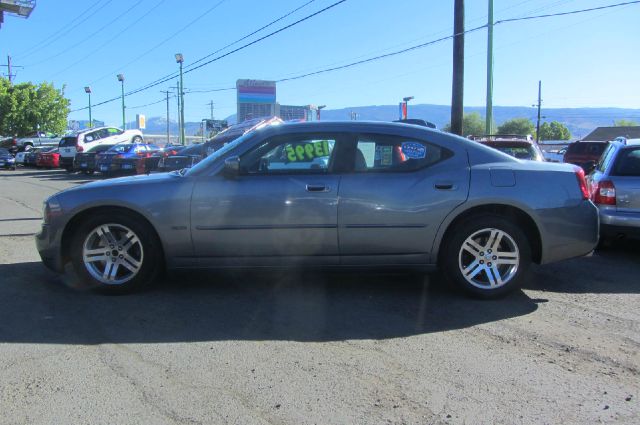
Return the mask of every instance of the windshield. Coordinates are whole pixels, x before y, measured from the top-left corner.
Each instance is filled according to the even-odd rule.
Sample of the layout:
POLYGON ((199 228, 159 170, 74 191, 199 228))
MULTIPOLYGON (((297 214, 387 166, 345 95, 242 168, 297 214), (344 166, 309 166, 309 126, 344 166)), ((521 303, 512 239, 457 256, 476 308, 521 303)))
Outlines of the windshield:
POLYGON ((218 150, 214 152, 189 170, 188 173, 189 175, 196 174, 202 170, 205 169, 220 158, 241 144, 255 134, 255 130, 249 132, 229 143, 225 145, 218 150))

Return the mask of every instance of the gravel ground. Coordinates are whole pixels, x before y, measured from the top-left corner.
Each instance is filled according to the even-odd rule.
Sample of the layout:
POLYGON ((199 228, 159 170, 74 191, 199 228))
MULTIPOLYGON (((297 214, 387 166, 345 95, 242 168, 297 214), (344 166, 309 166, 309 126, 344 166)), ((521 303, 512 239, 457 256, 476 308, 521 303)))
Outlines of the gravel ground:
POLYGON ((57 191, 93 179, 57 171, 0 171, 0 424, 109 423, 195 424, 206 423, 259 424, 423 424, 640 423, 640 251, 637 243, 621 243, 591 256, 534 268, 525 288, 499 301, 472 301, 445 287, 438 276, 423 276, 303 272, 255 272, 171 274, 152 291, 128 296, 104 296, 69 289, 62 278, 48 271, 39 261, 32 234, 38 230, 43 198, 57 191))

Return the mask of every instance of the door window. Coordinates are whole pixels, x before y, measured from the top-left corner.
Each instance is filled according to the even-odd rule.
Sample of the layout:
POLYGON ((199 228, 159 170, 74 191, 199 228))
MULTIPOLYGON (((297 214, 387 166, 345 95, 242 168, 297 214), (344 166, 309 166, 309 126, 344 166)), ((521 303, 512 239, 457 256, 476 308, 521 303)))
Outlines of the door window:
POLYGON ((323 174, 329 171, 330 158, 336 145, 336 137, 327 137, 320 135, 297 135, 293 136, 283 136, 270 139, 241 157, 241 170, 247 174, 271 174, 312 173, 323 174))
POLYGON ((640 176, 640 147, 635 149, 625 149, 621 150, 616 161, 614 169, 613 175, 618 176, 640 176))
POLYGON ((85 143, 90 142, 92 142, 99 139, 100 137, 99 131, 88 132, 84 137, 84 141, 85 143))
POLYGON ((383 135, 364 135, 358 137, 356 148, 354 171, 359 172, 373 172, 388 171, 393 172, 418 170, 444 160, 452 155, 450 151, 438 146, 419 140, 404 137, 383 135))
POLYGON ((115 128, 107 128, 106 131, 107 129, 108 136, 113 136, 118 135, 123 133, 123 131, 119 129, 115 128))

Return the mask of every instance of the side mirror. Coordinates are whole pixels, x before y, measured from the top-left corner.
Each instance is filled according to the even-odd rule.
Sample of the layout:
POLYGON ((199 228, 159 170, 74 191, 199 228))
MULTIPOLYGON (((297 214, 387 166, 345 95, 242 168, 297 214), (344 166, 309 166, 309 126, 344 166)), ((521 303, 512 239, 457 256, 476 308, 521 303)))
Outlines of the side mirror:
POLYGON ((223 173, 226 178, 232 179, 237 177, 240 173, 240 158, 237 156, 232 156, 224 160, 224 168, 223 173))

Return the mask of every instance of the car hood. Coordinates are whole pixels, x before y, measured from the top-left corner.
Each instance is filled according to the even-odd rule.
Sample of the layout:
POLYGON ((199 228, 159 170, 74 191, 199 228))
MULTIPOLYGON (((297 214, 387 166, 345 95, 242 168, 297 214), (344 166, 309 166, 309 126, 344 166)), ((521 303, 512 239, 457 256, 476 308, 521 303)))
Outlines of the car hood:
POLYGON ((172 171, 171 173, 161 173, 146 175, 139 175, 116 178, 90 182, 82 185, 67 189, 59 193, 63 193, 79 191, 94 191, 112 187, 116 187, 123 188, 129 186, 135 186, 147 184, 160 183, 167 181, 174 181, 183 177, 172 171))

